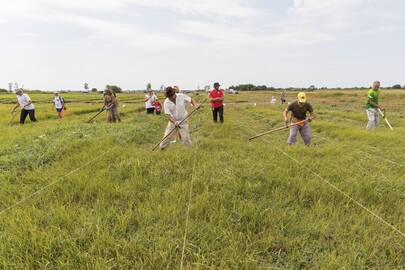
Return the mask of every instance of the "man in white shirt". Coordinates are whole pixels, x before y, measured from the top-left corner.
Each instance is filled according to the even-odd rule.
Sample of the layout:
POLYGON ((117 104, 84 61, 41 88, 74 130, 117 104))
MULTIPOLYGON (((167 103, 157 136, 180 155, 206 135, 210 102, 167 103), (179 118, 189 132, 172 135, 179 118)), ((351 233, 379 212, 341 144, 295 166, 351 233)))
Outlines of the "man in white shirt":
POLYGON ((152 90, 148 90, 148 94, 145 96, 144 102, 145 100, 145 106, 147 114, 153 114, 155 110, 155 108, 154 104, 157 100, 157 96, 155 94, 152 90))
POLYGON ((35 117, 35 107, 30 98, 26 93, 25 95, 21 89, 20 89, 16 91, 17 99, 17 103, 15 107, 13 108, 12 113, 15 113, 18 107, 21 107, 20 124, 24 124, 25 122, 26 116, 27 118, 28 114, 31 122, 35 122, 37 121, 35 117))
POLYGON ((166 99, 164 103, 164 109, 165 113, 168 118, 169 122, 165 132, 165 140, 161 141, 160 147, 162 150, 168 147, 171 141, 179 135, 185 146, 190 147, 192 144, 190 136, 189 131, 188 121, 183 121, 188 115, 186 108, 189 103, 196 108, 199 106, 192 98, 184 94, 180 93, 176 93, 176 89, 172 87, 168 87, 165 91, 166 99))
POLYGON ((56 92, 54 93, 53 104, 55 105, 53 105, 57 112, 60 119, 64 117, 63 111, 65 107, 65 105, 63 97, 60 96, 58 92, 56 92))

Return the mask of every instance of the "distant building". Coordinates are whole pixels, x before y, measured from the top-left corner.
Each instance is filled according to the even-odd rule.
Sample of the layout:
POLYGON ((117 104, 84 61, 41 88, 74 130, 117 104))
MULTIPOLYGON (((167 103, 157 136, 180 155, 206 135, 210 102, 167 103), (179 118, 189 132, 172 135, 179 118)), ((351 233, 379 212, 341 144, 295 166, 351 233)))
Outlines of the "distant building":
POLYGON ((226 93, 231 94, 238 94, 238 91, 234 89, 230 88, 231 89, 227 89, 226 92, 226 93))

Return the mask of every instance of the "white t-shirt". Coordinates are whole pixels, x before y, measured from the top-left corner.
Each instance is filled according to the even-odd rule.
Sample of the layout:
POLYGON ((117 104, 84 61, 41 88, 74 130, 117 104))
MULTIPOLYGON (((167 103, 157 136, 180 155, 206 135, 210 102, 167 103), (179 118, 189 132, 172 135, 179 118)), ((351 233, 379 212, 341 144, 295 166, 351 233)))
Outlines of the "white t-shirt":
POLYGON ((153 108, 154 108, 153 104, 156 102, 157 98, 157 96, 153 94, 152 96, 146 95, 145 94, 145 99, 149 99, 145 102, 145 107, 146 109, 153 108))
POLYGON ((188 116, 188 113, 186 109, 187 104, 191 102, 191 97, 181 93, 177 93, 176 96, 176 104, 175 104, 168 98, 167 97, 164 103, 164 110, 166 115, 169 115, 173 117, 178 121, 182 121, 184 119, 188 116))
POLYGON ((54 104, 55 104, 55 108, 57 109, 61 109, 63 108, 62 101, 63 99, 59 96, 55 96, 53 100, 54 104))
POLYGON ((21 96, 17 95, 17 99, 19 104, 22 109, 29 110, 34 110, 35 108, 33 104, 31 104, 28 106, 26 106, 31 100, 29 96, 26 94, 22 94, 21 96))

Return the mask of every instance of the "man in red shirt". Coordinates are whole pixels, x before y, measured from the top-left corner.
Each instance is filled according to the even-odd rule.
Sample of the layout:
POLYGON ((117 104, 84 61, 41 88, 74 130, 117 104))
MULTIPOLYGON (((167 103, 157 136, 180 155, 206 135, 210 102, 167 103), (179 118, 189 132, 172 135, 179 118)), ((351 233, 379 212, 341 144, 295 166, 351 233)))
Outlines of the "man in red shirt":
POLYGON ((209 93, 209 96, 213 113, 213 120, 216 124, 218 121, 218 116, 219 114, 220 122, 223 123, 224 121, 224 92, 221 88, 220 90, 220 85, 217 81, 214 85, 214 89, 209 93))

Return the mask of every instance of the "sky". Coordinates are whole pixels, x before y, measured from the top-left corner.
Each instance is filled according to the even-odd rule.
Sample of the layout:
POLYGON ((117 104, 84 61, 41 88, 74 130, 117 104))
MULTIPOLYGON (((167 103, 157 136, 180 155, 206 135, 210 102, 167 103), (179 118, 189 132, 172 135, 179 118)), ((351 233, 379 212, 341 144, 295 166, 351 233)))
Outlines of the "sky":
POLYGON ((0 32, 2 39, 0 43, 0 88, 8 88, 8 82, 16 82, 28 89, 57 90, 81 90, 85 81, 92 87, 102 89, 108 84, 115 84, 124 89, 145 89, 149 81, 156 90, 162 85, 178 85, 184 89, 194 89, 218 81, 225 87, 238 84, 249 83, 278 87, 308 87, 312 85, 319 87, 337 87, 368 86, 375 80, 380 80, 385 87, 400 84, 405 85, 405 0, 400 0, 0 0, 0 32))

